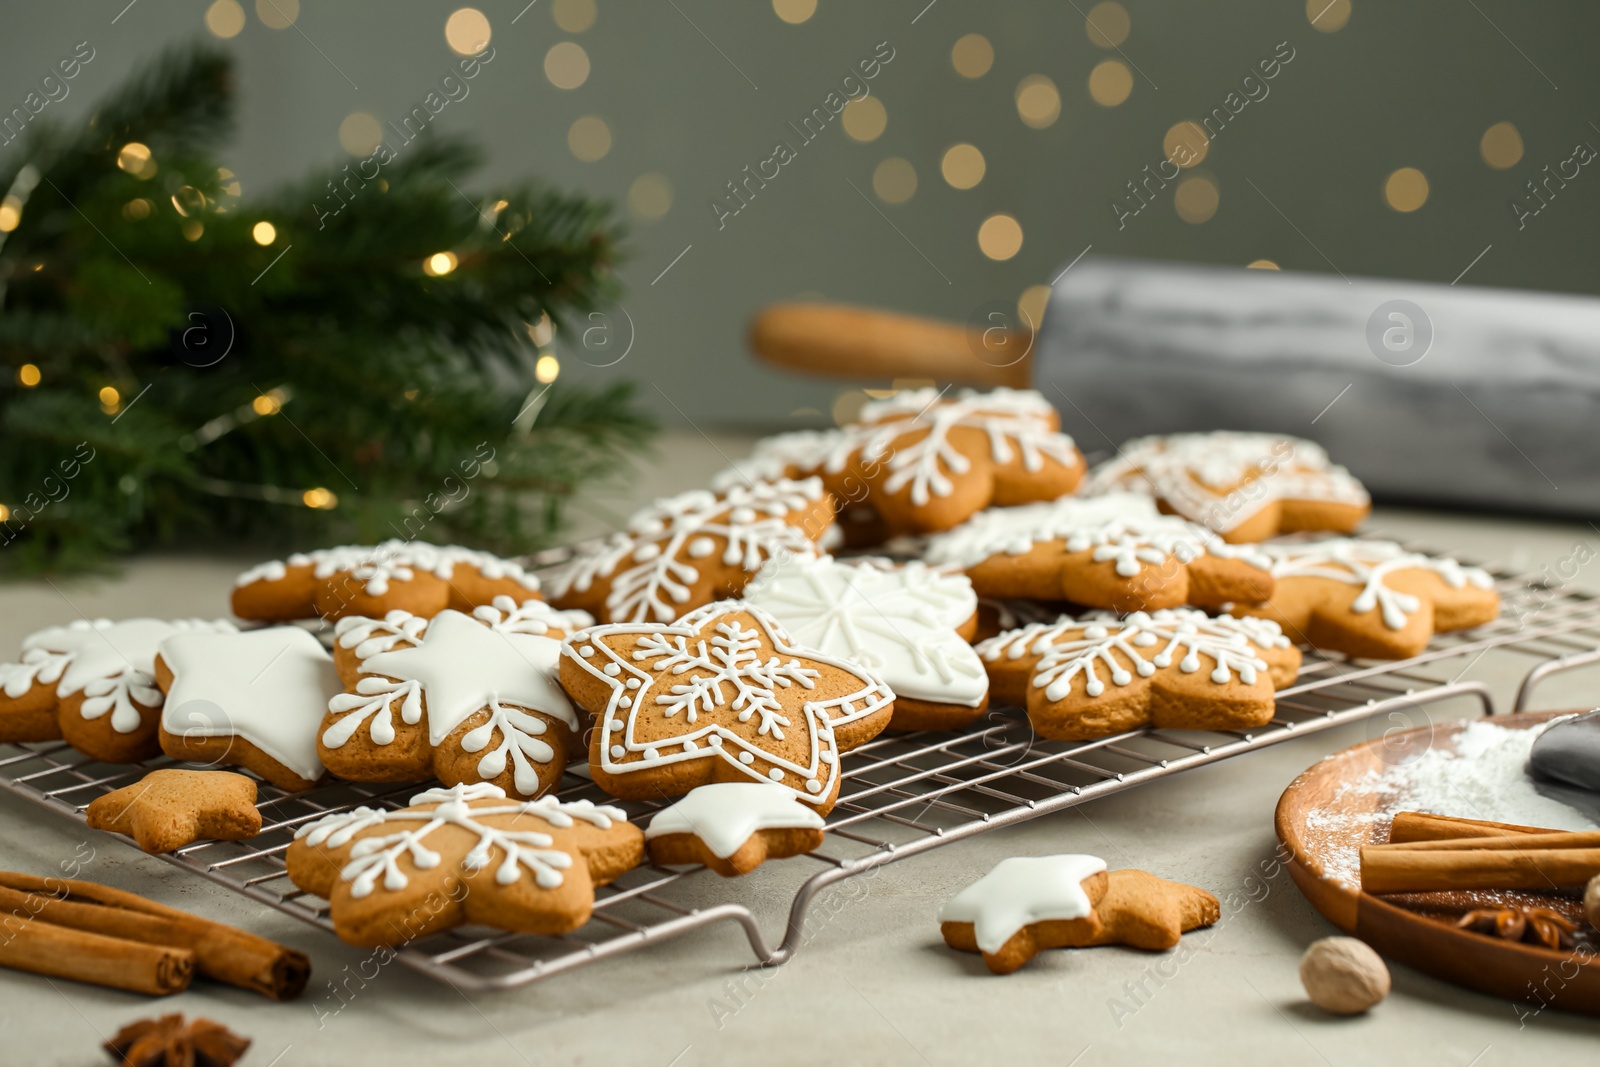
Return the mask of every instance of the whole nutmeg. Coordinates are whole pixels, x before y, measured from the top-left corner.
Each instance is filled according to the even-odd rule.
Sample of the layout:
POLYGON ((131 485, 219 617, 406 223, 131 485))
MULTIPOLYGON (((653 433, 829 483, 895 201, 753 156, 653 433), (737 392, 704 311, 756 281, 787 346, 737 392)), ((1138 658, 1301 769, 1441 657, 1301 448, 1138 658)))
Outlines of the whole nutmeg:
POLYGON ((1585 914, 1592 926, 1600 930, 1600 874, 1589 880, 1583 899, 1585 914))
POLYGON ((1333 1014, 1352 1015, 1365 1012, 1384 998, 1391 989, 1390 975, 1381 957, 1365 943, 1351 937, 1328 937, 1315 942, 1308 947, 1300 963, 1299 976, 1309 997, 1314 1004, 1333 1014))

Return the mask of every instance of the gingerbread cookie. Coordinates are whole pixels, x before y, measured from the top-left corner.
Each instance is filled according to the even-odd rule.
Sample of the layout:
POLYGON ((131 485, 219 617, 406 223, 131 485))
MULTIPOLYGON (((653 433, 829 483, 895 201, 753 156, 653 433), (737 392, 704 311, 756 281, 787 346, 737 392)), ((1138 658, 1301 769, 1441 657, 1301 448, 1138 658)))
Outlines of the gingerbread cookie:
POLYGON ((1124 612, 1190 605, 1217 607, 1232 601, 1261 601, 1270 596, 1273 582, 1266 557, 1253 546, 1230 546, 1213 534, 1185 520, 1160 514, 1151 497, 1134 494, 1112 494, 1091 498, 1068 498, 1048 503, 986 510, 961 526, 930 539, 924 556, 929 563, 964 568, 980 597, 1058 600, 1124 612))
POLYGON ((167 768, 150 772, 138 782, 93 799, 86 810, 87 824, 92 828, 131 836, 143 851, 154 854, 171 852, 202 839, 237 840, 254 837, 261 831, 262 817, 256 806, 257 784, 246 776, 224 771, 196 771, 167 768))
POLYGON ((876 672, 896 695, 891 729, 930 730, 959 728, 981 715, 988 703, 988 676, 968 640, 977 623, 977 599, 967 577, 915 563, 897 565, 882 559, 790 558, 770 561, 747 587, 745 601, 770 613, 799 644, 856 662, 876 672))
POLYGON ((869 669, 814 650, 796 647, 778 622, 761 609, 740 601, 722 601, 702 607, 671 624, 615 624, 595 627, 568 638, 562 649, 559 680, 574 702, 597 718, 591 737, 589 770, 596 784, 613 796, 639 800, 681 795, 701 785, 721 781, 773 781, 826 815, 837 799, 841 778, 840 753, 872 739, 887 726, 894 710, 894 693, 869 669))
POLYGON ((1096 913, 1101 923, 1100 930, 1081 942, 1069 942, 1068 947, 1084 947, 1117 944, 1153 951, 1164 951, 1178 944, 1182 933, 1215 924, 1220 918, 1220 906, 1216 897, 1203 889, 1163 879, 1141 870, 1129 869, 1109 872, 1106 893, 1096 906, 1096 913))
POLYGON ((820 431, 800 430, 759 439, 750 455, 711 477, 711 489, 721 492, 759 482, 819 477, 834 499, 835 524, 819 543, 830 550, 832 538, 845 547, 860 548, 880 545, 896 534, 867 499, 870 485, 846 466, 858 443, 844 430, 831 429, 820 431))
POLYGON ((824 821, 811 806, 800 802, 790 790, 773 782, 717 782, 697 787, 678 801, 654 815, 644 836, 651 861, 665 865, 701 864, 726 877, 748 874, 766 860, 798 856, 821 846, 824 838, 824 821))
POLYGON ((1142 492, 1154 496, 1162 509, 1202 525, 1234 543, 1259 541, 1277 534, 1304 531, 1353 532, 1370 512, 1371 501, 1366 490, 1344 467, 1333 465, 1324 449, 1312 441, 1280 435, 1221 431, 1144 437, 1127 442, 1114 457, 1091 469, 1080 491, 1087 496, 1112 492, 1142 492))
POLYGON ((429 619, 394 610, 380 619, 346 617, 336 627, 335 661, 348 692, 331 698, 317 738, 317 755, 334 775, 356 781, 407 781, 436 776, 447 785, 488 781, 516 799, 536 797, 556 784, 569 760, 580 751, 582 724, 555 677, 561 638, 592 620, 582 612, 561 612, 536 599, 518 605, 504 596, 468 615, 447 608, 429 619))
POLYGON ((1274 717, 1274 689, 1293 683, 1302 657, 1274 623, 1259 619, 1212 618, 1194 609, 1167 609, 1119 617, 1110 613, 1091 613, 1079 618, 1066 616, 1054 623, 1035 623, 982 642, 976 649, 988 667, 996 697, 1025 707, 1036 734, 1054 740, 1083 740, 1126 732, 1148 725, 1170 729, 1231 730, 1262 726, 1274 717))
POLYGON ((1060 601, 1052 602, 1016 598, 1002 599, 979 597, 978 602, 978 622, 969 639, 974 645, 1005 632, 1036 622, 1052 622, 1073 610, 1073 606, 1060 601))
POLYGON ((465 612, 505 594, 520 602, 539 595, 539 580, 513 561, 471 549, 394 539, 372 546, 341 546, 291 555, 287 560, 263 563, 239 575, 232 596, 232 611, 241 618, 268 621, 286 621, 316 617, 334 620, 353 615, 379 616, 394 608, 427 618, 448 607, 465 612))
POLYGON ((160 754, 157 727, 163 698, 154 676, 154 657, 162 639, 184 631, 234 632, 234 627, 225 621, 132 619, 119 621, 81 620, 37 632, 24 639, 20 663, 0 664, 0 741, 23 742, 60 738, 96 760, 114 763, 138 762, 160 754))
POLYGON ((244 767, 280 788, 293 791, 309 788, 325 773, 317 754, 317 727, 330 699, 342 690, 332 658, 311 633, 296 627, 274 627, 239 633, 182 632, 163 639, 155 663, 156 680, 166 697, 159 725, 160 749, 177 760, 244 767))
POLYGON ((723 597, 736 596, 769 557, 817 554, 816 544, 833 523, 833 503, 818 478, 796 482, 785 480, 733 486, 718 495, 700 489, 658 501, 634 516, 627 529, 583 551, 549 578, 552 601, 562 608, 585 610, 603 622, 669 622, 681 615, 723 597))
POLYGON ((346 943, 364 947, 397 946, 438 931, 470 923, 542 935, 560 935, 584 925, 592 911, 594 890, 640 863, 644 837, 619 808, 582 801, 563 803, 550 796, 530 801, 510 800, 495 784, 479 783, 427 790, 413 797, 410 806, 396 810, 362 807, 325 817, 300 828, 285 857, 289 878, 302 889, 328 899, 335 930, 346 943))
POLYGON ((1001 861, 988 874, 953 897, 940 911, 941 932, 947 944, 962 951, 981 952, 986 965, 995 974, 1008 974, 1022 967, 1041 949, 1082 943, 1099 932, 1101 924, 1095 908, 1107 891, 1106 861, 1090 855, 1057 855, 1040 857, 1012 857, 1001 861))
POLYGON ((1463 566, 1454 559, 1413 553, 1395 542, 1339 538, 1270 542, 1257 546, 1268 558, 1278 586, 1265 603, 1233 605, 1230 612, 1274 620, 1296 641, 1362 658, 1399 659, 1421 654, 1435 633, 1464 629, 1488 623, 1499 616, 1500 602, 1491 576, 1479 568, 1463 566))

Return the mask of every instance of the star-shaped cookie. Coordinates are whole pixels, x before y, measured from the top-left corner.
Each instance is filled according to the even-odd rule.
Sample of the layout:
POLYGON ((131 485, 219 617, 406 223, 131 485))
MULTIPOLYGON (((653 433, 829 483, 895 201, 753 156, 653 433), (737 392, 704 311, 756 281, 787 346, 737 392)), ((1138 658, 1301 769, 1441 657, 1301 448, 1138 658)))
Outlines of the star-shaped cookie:
POLYGON ((697 786, 717 781, 772 781, 825 814, 835 804, 840 785, 839 754, 870 739, 886 728, 894 708, 894 693, 869 669, 817 651, 795 646, 780 624, 764 611, 741 601, 723 601, 703 607, 670 624, 615 624, 582 631, 563 643, 560 682, 575 702, 597 718, 590 745, 590 772, 601 789, 628 800, 682 795, 697 786))
POLYGON ((930 539, 925 556, 928 563, 964 568, 980 597, 1064 600, 1085 606, 1125 612, 1191 605, 1214 608, 1233 601, 1257 602, 1271 596, 1273 584, 1266 557, 1255 545, 1231 546, 1207 530, 1185 520, 1160 514, 1150 496, 1122 493, 1089 498, 1072 497, 1041 504, 986 510, 961 526, 930 539))
POLYGON ((427 790, 413 797, 410 806, 396 810, 362 807, 325 817, 300 828, 285 857, 289 878, 302 889, 328 899, 335 931, 349 944, 366 947, 397 946, 438 931, 469 923, 544 935, 562 934, 586 923, 592 910, 594 890, 637 865, 643 856, 643 836, 619 808, 582 801, 563 803, 550 796, 531 801, 509 799, 495 784, 479 783, 427 790))
POLYGON ((1095 908, 1107 891, 1106 863, 1099 857, 1075 854, 1038 857, 1013 857, 1003 860, 984 876, 951 899, 940 911, 941 934, 951 947, 980 953, 991 972, 1005 975, 1022 967, 1039 951, 1093 938, 1102 927, 1095 908))
POLYGON ((553 787, 580 743, 582 723, 555 678, 562 637, 591 620, 581 612, 561 612, 536 599, 517 604, 506 596, 467 615, 447 608, 429 619, 394 610, 380 619, 346 617, 336 626, 336 662, 348 692, 331 698, 317 741, 318 756, 336 776, 359 781, 404 781, 436 776, 447 784, 492 781, 511 796, 532 798, 553 787))
POLYGON ((644 835, 651 861, 665 865, 703 864, 726 878, 750 873, 766 860, 787 858, 819 848, 824 838, 824 821, 814 808, 799 801, 789 789, 771 782, 717 782, 697 787, 680 800, 656 813, 644 835))
POLYGON ((1177 945, 1182 933, 1214 924, 1220 919, 1220 904, 1215 896, 1203 889, 1163 879, 1142 870, 1128 869, 1109 872, 1107 891, 1095 908, 1101 929, 1082 940, 1073 939, 1066 942, 1065 947, 1082 947, 1119 944, 1152 951, 1162 951, 1177 945))
POLYGON ((1109 612, 1063 617, 1053 623, 1034 623, 979 643, 976 649, 988 667, 996 696, 1026 708, 1036 734, 1049 739, 1078 740, 1114 735, 1149 725, 1170 729, 1229 730, 1263 725, 1274 716, 1274 689, 1293 683, 1302 657, 1276 625, 1264 619, 1213 618, 1196 609, 1167 609, 1119 617, 1109 612))
POLYGON ((89 827, 132 836, 141 849, 152 854, 171 852, 200 839, 239 840, 257 836, 263 823, 257 806, 257 784, 246 776, 224 771, 197 771, 166 768, 152 771, 136 783, 95 798, 85 811, 89 827))

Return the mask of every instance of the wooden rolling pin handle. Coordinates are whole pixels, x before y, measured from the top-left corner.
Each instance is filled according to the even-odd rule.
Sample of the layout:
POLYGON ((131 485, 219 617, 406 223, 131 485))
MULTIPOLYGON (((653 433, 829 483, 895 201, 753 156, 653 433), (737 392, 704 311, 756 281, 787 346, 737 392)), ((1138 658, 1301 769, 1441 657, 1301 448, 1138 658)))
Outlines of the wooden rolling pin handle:
POLYGON ((1030 359, 1034 336, 1029 332, 1006 328, 1004 324, 968 326, 877 310, 822 304, 777 304, 763 310, 751 321, 750 345, 759 358, 770 364, 815 375, 883 381, 898 378, 919 378, 981 386, 1027 387, 1031 380, 1030 359))

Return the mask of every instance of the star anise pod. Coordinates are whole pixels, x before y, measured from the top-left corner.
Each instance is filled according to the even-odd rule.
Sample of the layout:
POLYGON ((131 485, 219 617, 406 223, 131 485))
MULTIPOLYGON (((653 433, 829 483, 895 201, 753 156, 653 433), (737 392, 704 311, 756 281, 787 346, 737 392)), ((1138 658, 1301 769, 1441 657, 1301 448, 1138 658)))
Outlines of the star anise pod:
POLYGON ((198 1018, 186 1023, 183 1015, 174 1013, 127 1024, 103 1046, 124 1067, 231 1067, 247 1050, 251 1042, 210 1019, 198 1018))
POLYGON ((1546 908, 1514 906, 1510 907, 1473 910, 1462 916, 1456 924, 1459 928, 1509 940, 1538 944, 1554 950, 1566 950, 1573 947, 1576 925, 1558 912, 1546 908))

